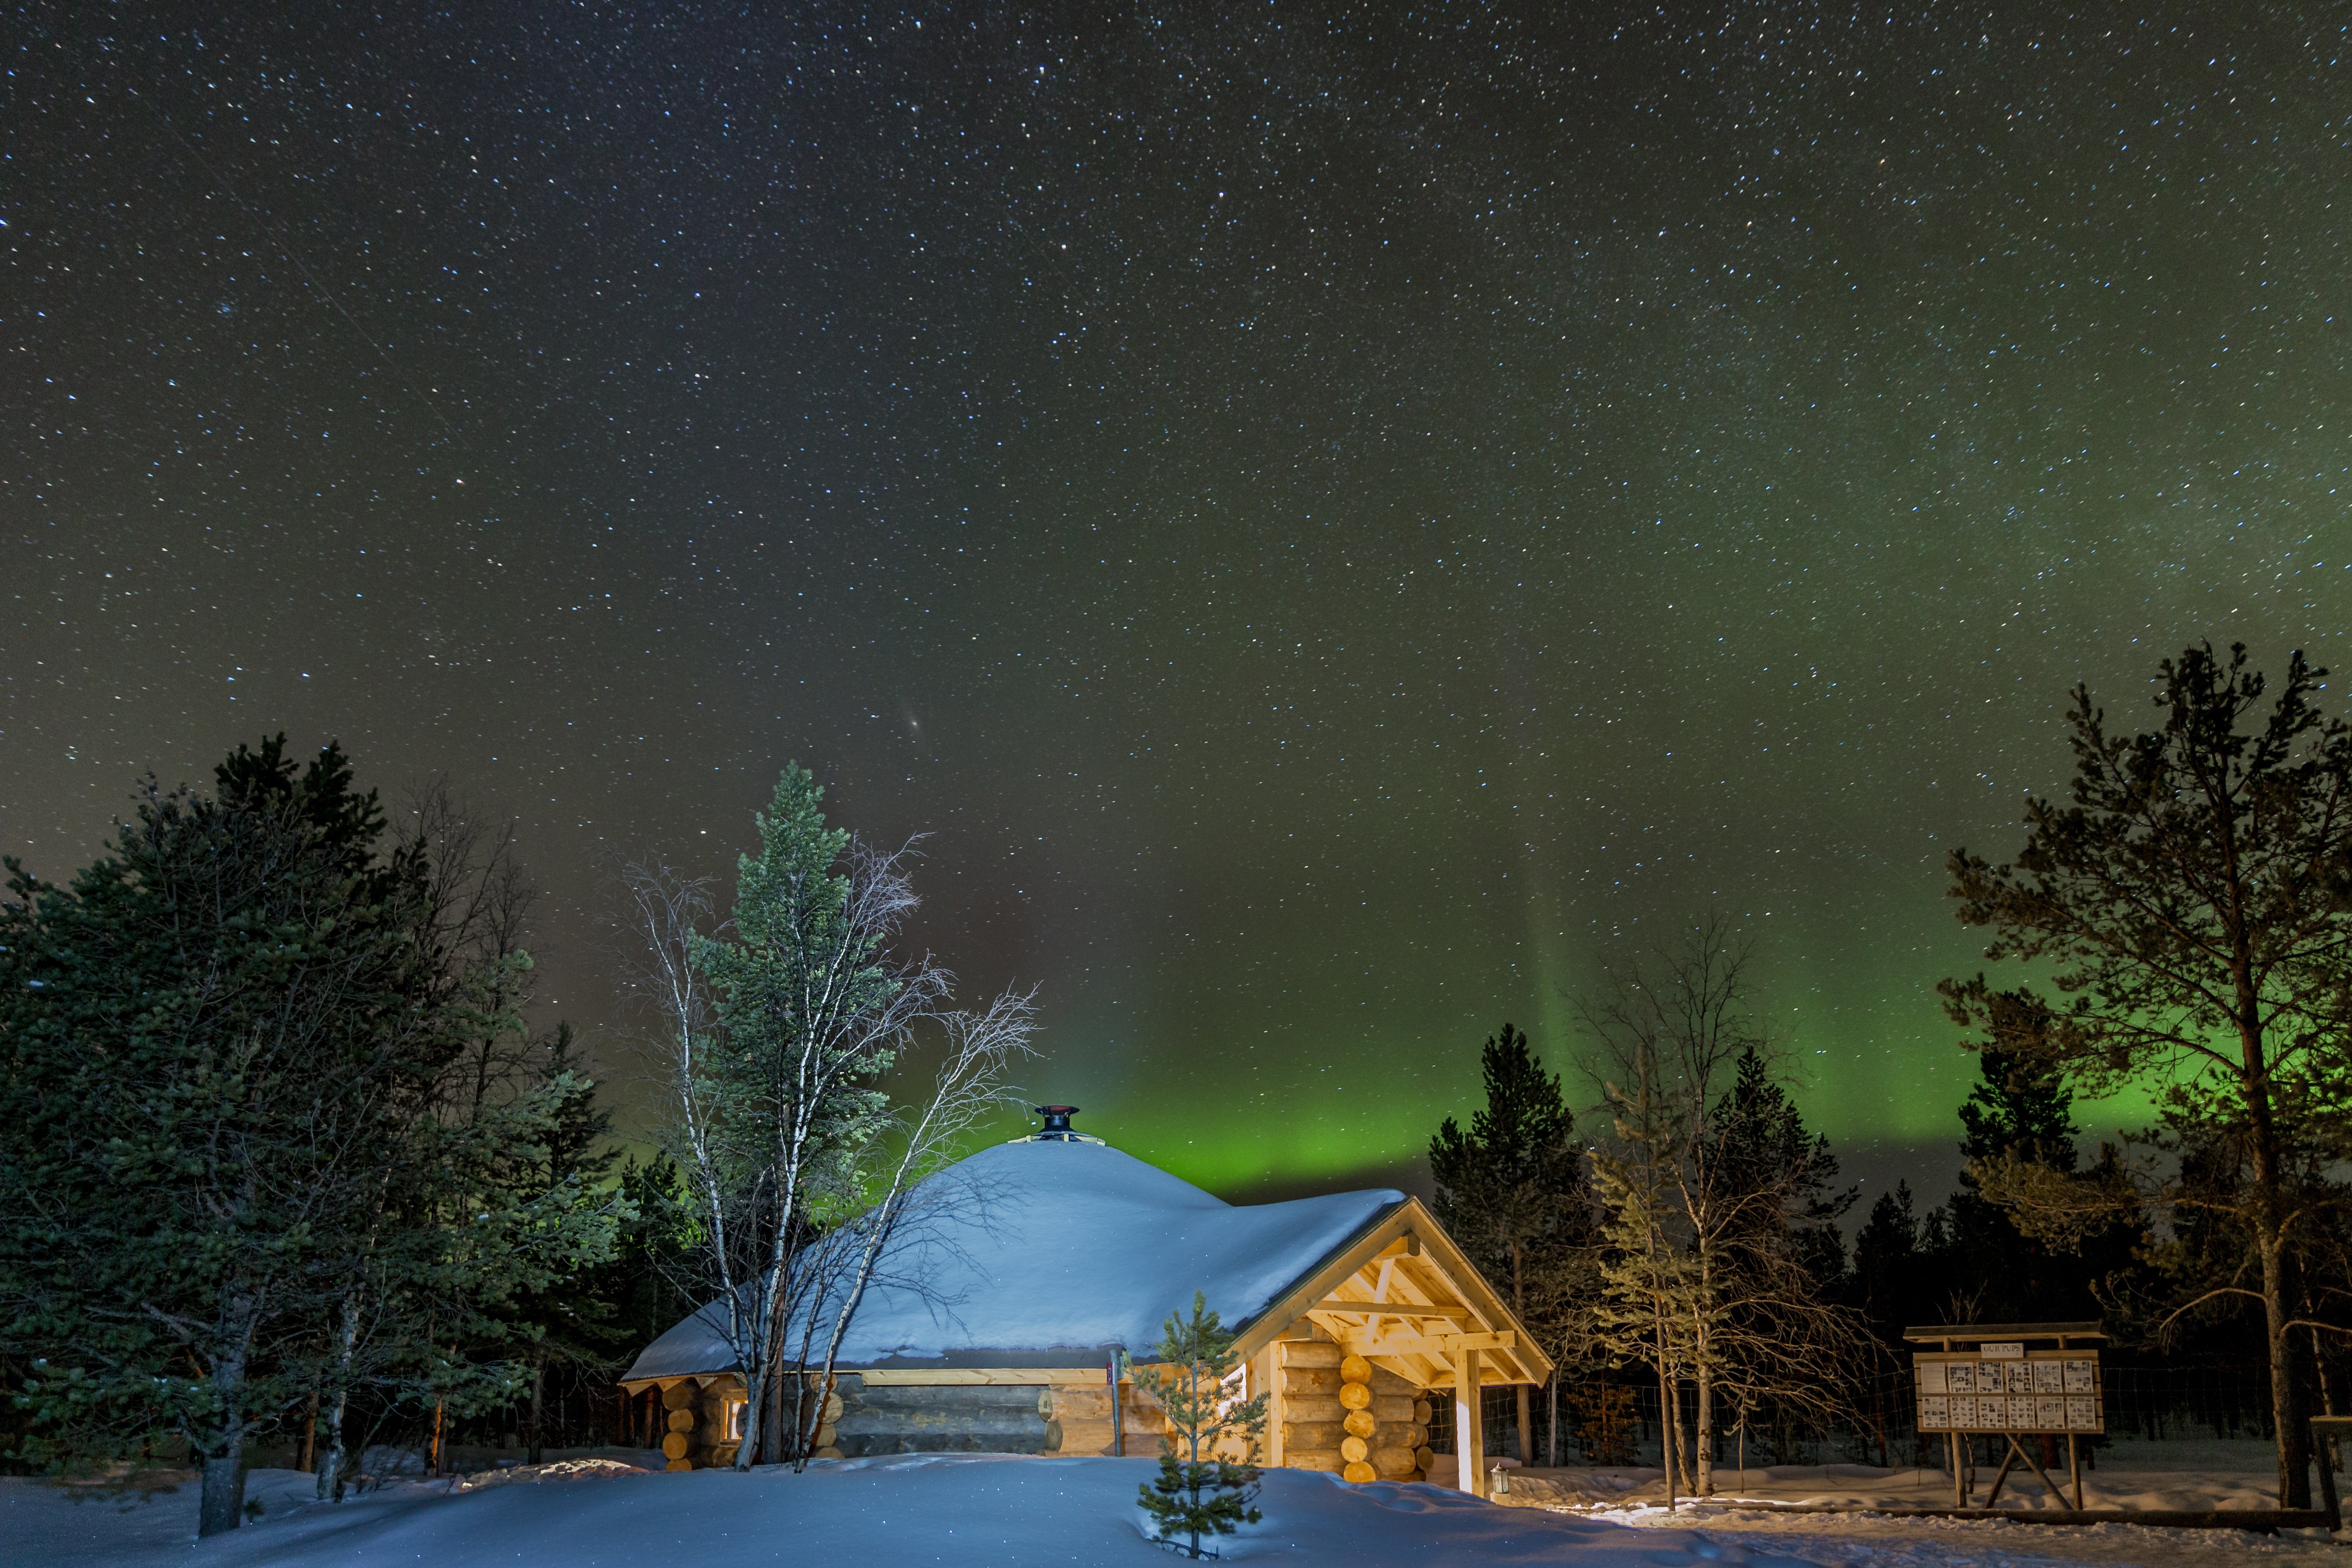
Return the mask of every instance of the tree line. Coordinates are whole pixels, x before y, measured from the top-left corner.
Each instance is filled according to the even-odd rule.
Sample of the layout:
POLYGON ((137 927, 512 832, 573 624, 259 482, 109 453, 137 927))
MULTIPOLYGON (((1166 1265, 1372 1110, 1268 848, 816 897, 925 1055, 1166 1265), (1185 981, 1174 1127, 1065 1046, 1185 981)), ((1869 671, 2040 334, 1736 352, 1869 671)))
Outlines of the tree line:
MULTIPOLYGON (((2160 664, 2152 728, 2119 733, 2080 685, 2066 714, 2075 768, 2066 801, 2030 800, 2024 845, 2009 863, 1955 851, 1946 867, 1958 919, 1990 935, 1985 956, 2020 978, 1948 977, 1938 990, 1980 1073, 1962 1107, 1958 1190, 1921 1215, 1906 1183, 1875 1200, 1848 1252, 1838 1222, 1855 1201, 1824 1139, 1808 1134, 1789 1095, 1784 1060, 1745 1007, 1748 954, 1720 925, 1699 925, 1680 946, 1626 966, 1573 1005, 1583 1040, 1590 1135, 1580 1135, 1561 1082, 1508 1025, 1484 1050, 1486 1103, 1466 1132, 1448 1118, 1430 1145, 1439 1214, 1510 1290, 1522 1318, 1573 1375, 1639 1368, 1658 1385, 1669 1484, 1706 1495, 1718 1439, 1760 1418, 1776 1433, 1888 1423, 1854 1398, 1900 1362, 1902 1328, 1916 1322, 2102 1318, 2118 1342, 2159 1354, 2246 1351, 2267 1368, 2282 1507, 2309 1507, 2310 1414, 2336 1409, 2352 1318, 2352 1252, 2345 1245, 2352 1134, 2352 730, 2317 707, 2326 675, 2295 653, 2275 693, 2238 645, 2223 656, 2204 644, 2160 664), (2074 1099, 2132 1089, 2154 1100, 2152 1124, 2083 1155, 2074 1099)), ((1584 1451, 1622 1459, 1625 1424, 1604 1385, 1578 1416, 1584 1451)), ((1518 1430, 1536 1430, 1523 1389, 1518 1430)))
POLYGON ((21 1466, 185 1456, 202 1468, 201 1531, 236 1528, 252 1442, 292 1438, 324 1497, 341 1497, 355 1449, 387 1425, 425 1429, 436 1460, 467 1421, 518 1416, 533 1462, 550 1395, 604 1385, 629 1355, 710 1299, 751 1394, 738 1463, 808 1458, 834 1358, 866 1292, 896 1278, 893 1250, 956 1206, 957 1185, 931 1183, 1029 1049, 1031 995, 1011 990, 976 1011, 955 1007, 951 972, 897 948, 916 901, 908 873, 917 844, 884 852, 824 822, 814 778, 788 765, 721 920, 708 883, 639 863, 621 875, 665 1095, 653 1160, 623 1162, 570 1026, 535 1027, 527 937, 534 897, 509 827, 478 821, 438 785, 392 816, 332 744, 304 765, 276 737, 226 757, 207 790, 144 784, 100 858, 60 885, 9 862, 0 918, 0 1459, 21 1466))
POLYGON ((100 858, 61 884, 41 881, 11 858, 0 919, 0 1351, 11 1400, 8 1455, 21 1464, 152 1453, 175 1440, 202 1469, 202 1529, 231 1529, 242 1516, 246 1448, 258 1432, 295 1432, 331 1496, 347 1473, 353 1405, 463 1415, 541 1387, 549 1361, 594 1353, 613 1325, 579 1282, 613 1263, 636 1213, 611 1178, 604 1115, 568 1027, 536 1033, 527 1020, 531 966, 521 942, 533 896, 508 831, 478 823, 436 787, 394 821, 333 745, 301 765, 279 737, 238 748, 217 766, 210 791, 146 783, 100 858))
MULTIPOLYGON (((961 1008, 948 969, 902 951, 919 843, 877 848, 825 823, 814 779, 786 768, 722 918, 713 884, 651 862, 622 874, 662 1092, 656 1160, 617 1167, 606 1115, 569 1029, 531 1019, 529 886, 509 831, 474 819, 438 788, 391 816, 332 745, 304 765, 277 738, 230 754, 206 790, 144 786, 98 861, 57 884, 9 860, 0 910, 0 1458, 21 1465, 179 1449, 203 1466, 202 1530, 236 1525, 248 1444, 292 1434, 331 1496, 369 1423, 397 1412, 431 1428, 518 1407, 533 1435, 551 1377, 595 1377, 700 1302, 746 1377, 741 1465, 809 1458, 845 1331, 870 1290, 925 1288, 892 1260, 987 1197, 936 1179, 1030 1050, 1030 992, 961 1008)), ((2076 768, 2068 802, 2032 800, 2013 862, 1955 852, 1947 867, 1958 913, 2023 979, 1952 977, 1940 990, 1982 1077, 1963 1110, 1961 1189, 1923 1217, 1902 1188, 1872 1207, 1849 1258, 1840 1224, 1856 1200, 1793 1102, 1784 1058, 1747 1005, 1748 955, 1719 924, 1617 969, 1576 1003, 1584 1132, 1563 1083, 1508 1026, 1486 1046, 1486 1108, 1432 1141, 1438 1210, 1563 1365, 1643 1376, 1658 1388, 1672 1483, 1705 1494, 1722 1442, 1777 1444, 1842 1417, 1905 1323, 1984 1311, 2097 1316, 2152 1344, 2242 1338, 2269 1366, 2283 1503, 2307 1501, 2308 1410, 2334 1407, 2352 1269, 2342 1242, 2352 1090, 2352 732, 2315 706, 2324 675, 2296 655, 2274 697, 2240 650, 2196 648, 2160 668, 2156 728, 2116 735, 2081 687, 2069 712, 2076 768), (2072 1103, 2134 1084, 2155 1095, 2153 1125, 2083 1159, 2072 1103)), ((1583 1450, 1615 1457, 1627 1426, 1607 1386, 1570 1416, 1583 1450)), ((1558 1448, 1559 1385, 1543 1396, 1558 1448)))
POLYGON ((425 1430, 436 1461, 464 1423, 516 1416, 535 1463, 548 1399, 604 1385, 630 1354, 710 1299, 751 1392, 738 1464, 809 1457, 830 1365, 866 1291, 891 1282, 893 1249, 955 1206, 954 1184, 927 1183, 1005 1092, 1004 1071, 1028 1052, 1031 996, 1013 990, 976 1011, 955 1008, 950 972, 898 952, 916 844, 881 852, 824 822, 812 776, 787 766, 723 920, 708 884, 658 865, 631 864, 620 877, 640 956, 629 977, 648 1011, 666 1093, 651 1161, 622 1160, 570 1026, 534 1027, 527 938, 534 895, 508 827, 479 822, 436 785, 393 817, 332 744, 304 766, 275 737, 223 760, 208 790, 145 784, 100 859, 60 885, 9 862, 0 915, 0 1458, 19 1466, 184 1457, 202 1467, 201 1532, 236 1528, 252 1442, 292 1438, 324 1497, 341 1497, 356 1449, 386 1426, 425 1430))

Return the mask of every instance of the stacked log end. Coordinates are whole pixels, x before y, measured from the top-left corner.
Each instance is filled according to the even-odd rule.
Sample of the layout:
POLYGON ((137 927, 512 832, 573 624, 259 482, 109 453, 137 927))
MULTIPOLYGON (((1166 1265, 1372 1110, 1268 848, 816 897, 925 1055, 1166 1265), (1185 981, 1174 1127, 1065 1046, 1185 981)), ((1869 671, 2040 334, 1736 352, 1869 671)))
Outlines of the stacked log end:
POLYGON ((827 1394, 820 1419, 821 1424, 815 1436, 815 1446, 813 1457, 823 1458, 840 1458, 845 1456, 838 1444, 838 1422, 845 1409, 845 1401, 840 1392, 827 1394))
POLYGON ((673 1385, 662 1390, 661 1400, 666 1415, 666 1433, 661 1445, 669 1471, 690 1470, 695 1467, 689 1453, 693 1447, 693 1436, 698 1421, 698 1389, 690 1381, 673 1385))
POLYGON ((1355 1481, 1419 1479, 1427 1469, 1418 1451, 1426 1447, 1428 1413, 1425 1402, 1417 1402, 1415 1386, 1402 1377, 1349 1354, 1338 1343, 1291 1341, 1281 1343, 1285 1420, 1283 1462, 1286 1467, 1321 1470, 1355 1481))
POLYGON ((1349 1413, 1342 1418, 1343 1436, 1339 1446, 1343 1479, 1353 1484, 1363 1484, 1379 1479, 1378 1472, 1370 1462, 1371 1438, 1378 1431, 1378 1421, 1370 1412, 1375 1397, 1370 1385, 1373 1369, 1368 1360, 1352 1354, 1342 1358, 1339 1371, 1341 1381, 1338 1401, 1349 1413))
POLYGON ((1345 1462, 1339 1453, 1346 1411, 1339 1402, 1339 1364, 1345 1354, 1338 1344, 1324 1342, 1289 1341, 1279 1343, 1281 1364, 1275 1372, 1282 1385, 1283 1462, 1285 1467, 1342 1473, 1345 1462))

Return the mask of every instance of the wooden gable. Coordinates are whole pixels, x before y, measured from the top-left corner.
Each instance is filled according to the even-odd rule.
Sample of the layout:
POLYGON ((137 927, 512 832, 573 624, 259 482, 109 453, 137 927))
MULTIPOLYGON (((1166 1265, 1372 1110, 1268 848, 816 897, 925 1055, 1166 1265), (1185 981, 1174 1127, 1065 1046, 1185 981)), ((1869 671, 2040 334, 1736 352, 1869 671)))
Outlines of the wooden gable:
POLYGON ((1255 1356, 1272 1341, 1290 1334, 1302 1320, 1316 1324, 1344 1348, 1425 1388, 1453 1385, 1464 1353, 1476 1353, 1481 1385, 1544 1383, 1554 1364, 1419 1199, 1410 1198, 1301 1280, 1237 1336, 1236 1348, 1244 1357, 1255 1356))

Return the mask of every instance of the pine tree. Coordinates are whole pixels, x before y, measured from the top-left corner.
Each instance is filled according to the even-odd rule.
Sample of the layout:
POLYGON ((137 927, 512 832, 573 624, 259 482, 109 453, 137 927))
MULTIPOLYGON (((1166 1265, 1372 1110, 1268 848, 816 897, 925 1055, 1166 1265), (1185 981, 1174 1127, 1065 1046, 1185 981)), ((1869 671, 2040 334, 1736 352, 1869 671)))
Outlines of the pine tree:
POLYGON ((1226 1385, 1238 1364, 1231 1335, 1197 1291, 1189 1322, 1171 1312, 1156 1350, 1160 1364, 1139 1374, 1138 1382, 1162 1406, 1170 1428, 1161 1440, 1159 1475, 1139 1489, 1139 1502, 1153 1521, 1162 1541, 1172 1542, 1181 1535, 1189 1557, 1200 1558, 1202 1537, 1227 1534, 1263 1517, 1254 1504, 1260 1476, 1255 1462, 1266 1416, 1266 1396, 1243 1400, 1226 1385))
MULTIPOLYGON (((1449 1115, 1429 1145, 1436 1217, 1486 1270, 1505 1285, 1516 1314, 1544 1346, 1558 1353, 1593 1282, 1593 1211, 1573 1115, 1564 1101, 1559 1076, 1546 1071, 1524 1034, 1508 1022, 1484 1044, 1480 1061, 1486 1099, 1465 1134, 1449 1115)), ((1519 1459, 1535 1461, 1529 1389, 1517 1388, 1519 1459)))
MULTIPOLYGON (((2027 840, 2013 863, 1996 865, 1961 849, 1947 861, 1960 920, 1991 932, 1985 956, 2044 966, 2059 1003, 2042 1009, 2048 1027, 2003 1034, 2000 993, 1980 975, 1938 987, 1956 1023, 1993 1030, 2002 1050, 2024 1050, 2092 1094, 2155 1087, 2176 1154, 2212 1137, 2243 1147, 2245 1183, 2228 1194, 2195 1195, 2178 1187, 2138 1194, 2174 1206, 2226 1202, 2243 1250, 2224 1281, 2258 1285, 2268 1354, 2281 1507, 2309 1504, 2309 1451, 2304 1414, 2297 1237, 2310 1223, 2300 1186, 2344 1131, 2339 1089, 2347 1075, 2344 959, 2352 940, 2352 727, 2317 708, 2325 675, 2295 651, 2274 699, 2239 644, 2223 659, 2207 643, 2162 663, 2154 702, 2164 716, 2156 730, 2118 736, 2079 683, 2067 716, 2075 766, 2067 804, 2035 799, 2027 805, 2027 840)), ((2129 1213, 2134 1197, 2096 1191, 2027 1162, 1997 1199, 2052 1214, 2129 1213)))

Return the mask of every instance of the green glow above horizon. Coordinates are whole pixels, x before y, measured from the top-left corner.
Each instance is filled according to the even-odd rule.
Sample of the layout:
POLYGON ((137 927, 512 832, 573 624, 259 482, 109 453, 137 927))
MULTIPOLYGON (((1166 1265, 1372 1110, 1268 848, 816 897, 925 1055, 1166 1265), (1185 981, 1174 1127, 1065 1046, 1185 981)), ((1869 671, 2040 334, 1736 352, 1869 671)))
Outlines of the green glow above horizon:
MULTIPOLYGON (((961 972, 967 997, 1036 983, 1044 1028, 1028 1092, 1085 1106, 1084 1128, 1214 1187, 1348 1177, 1413 1160, 1442 1117, 1475 1108, 1479 1043, 1507 1019, 1568 1066, 1576 998, 1680 925, 1717 914, 1755 942, 1753 1000, 1834 1145, 1949 1148, 1975 1069, 1933 998, 1981 948, 1950 916, 1939 867, 1958 844, 2008 859, 2025 796, 2063 788, 2065 693, 2080 679, 2128 727, 2159 659, 2200 637, 2352 665, 2352 221, 2342 39, 2284 8, 2221 7, 2196 30, 2022 6, 1965 27, 1877 10, 1755 6, 1731 39, 1656 6, 1480 12, 1372 7, 1305 28, 1286 7, 1205 7, 1065 40, 1049 19, 969 32, 884 16, 854 37, 789 5, 649 30, 625 8, 588 8, 522 47, 500 6, 353 46, 334 27, 240 50, 164 29, 121 29, 16 60, 57 154, 11 165, 11 265, 42 310, 12 317, 8 682, 0 685, 0 831, 40 875, 84 863, 142 775, 199 779, 231 746, 282 727, 304 747, 336 737, 385 797, 446 777, 488 817, 512 814, 541 903, 541 1008, 591 1039, 633 1125, 654 1113, 614 955, 612 863, 659 851, 721 885, 788 758, 825 781, 833 820, 889 844, 925 833, 918 945, 961 972)), ((2095 1132, 2146 1114, 2130 1101, 2082 1109, 2095 1132)))

